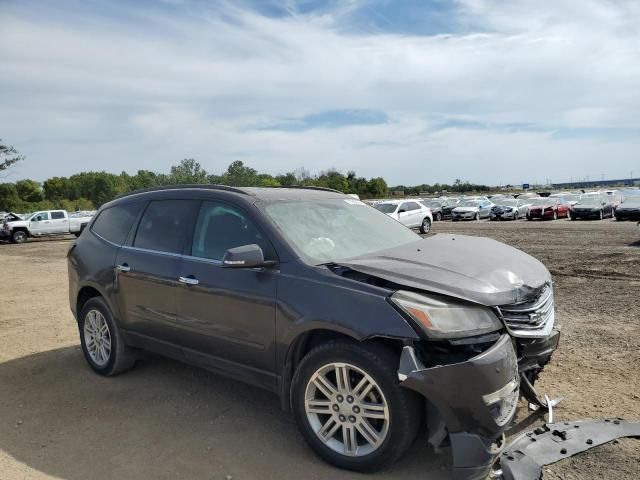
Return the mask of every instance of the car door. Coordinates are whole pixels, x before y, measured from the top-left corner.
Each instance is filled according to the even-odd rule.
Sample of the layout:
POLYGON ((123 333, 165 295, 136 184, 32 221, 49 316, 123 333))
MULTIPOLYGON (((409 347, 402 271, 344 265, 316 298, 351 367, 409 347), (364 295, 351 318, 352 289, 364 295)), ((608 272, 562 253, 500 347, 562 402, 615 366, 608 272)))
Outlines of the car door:
POLYGON ((423 213, 421 208, 418 202, 408 202, 410 222, 409 227, 416 227, 420 226, 423 218, 423 213))
POLYGON ((178 278, 180 259, 192 226, 199 205, 198 201, 183 199, 172 199, 168 200, 153 200, 147 205, 133 234, 127 245, 121 247, 116 256, 117 281, 115 286, 124 329, 154 339, 176 344, 180 334, 180 327, 176 321, 176 291, 180 284, 178 278))
POLYGON ((230 371, 250 382, 273 385, 275 364, 274 340, 275 336, 275 311, 278 268, 224 268, 222 262, 225 252, 231 248, 252 244, 261 246, 266 260, 277 260, 272 246, 259 227, 254 217, 238 206, 221 201, 203 201, 196 222, 190 254, 182 258, 178 274, 183 283, 177 291, 178 322, 184 333, 181 338, 192 359, 226 371, 230 371))
POLYGON ((63 211, 51 211, 50 216, 49 233, 56 234, 69 233, 69 224, 66 213, 63 211))
POLYGON ((398 221, 407 227, 411 227, 411 212, 409 206, 409 202, 404 202, 399 205, 398 211, 398 221))
POLYGON ((45 235, 49 233, 50 227, 50 220, 48 212, 38 212, 32 216, 28 227, 31 234, 36 236, 41 235, 45 235))

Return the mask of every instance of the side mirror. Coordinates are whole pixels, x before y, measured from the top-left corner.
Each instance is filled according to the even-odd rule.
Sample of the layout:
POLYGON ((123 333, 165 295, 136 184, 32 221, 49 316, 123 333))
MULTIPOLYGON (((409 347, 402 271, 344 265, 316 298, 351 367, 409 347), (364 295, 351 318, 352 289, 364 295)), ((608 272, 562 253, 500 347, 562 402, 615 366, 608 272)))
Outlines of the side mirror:
POLYGON ((400 209, 399 211, 398 209, 398 214, 403 213, 407 212, 406 211, 405 209, 400 209))
POLYGON ((271 266, 276 263, 273 261, 265 261, 262 249, 256 243, 228 249, 223 258, 223 267, 232 268, 251 268, 271 266))
POLYGON ((37 221, 41 221, 42 219, 42 217, 40 216, 38 216, 31 220, 32 222, 37 221))

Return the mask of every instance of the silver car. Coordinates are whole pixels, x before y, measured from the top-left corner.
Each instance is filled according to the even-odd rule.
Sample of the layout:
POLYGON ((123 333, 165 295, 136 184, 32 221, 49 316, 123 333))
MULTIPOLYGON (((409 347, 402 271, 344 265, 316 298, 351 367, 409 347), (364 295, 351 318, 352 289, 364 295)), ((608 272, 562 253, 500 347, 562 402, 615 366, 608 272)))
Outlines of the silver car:
POLYGON ((527 212, 531 202, 527 199, 520 199, 504 198, 496 200, 496 205, 492 209, 490 215, 490 220, 517 219, 526 217, 527 212))

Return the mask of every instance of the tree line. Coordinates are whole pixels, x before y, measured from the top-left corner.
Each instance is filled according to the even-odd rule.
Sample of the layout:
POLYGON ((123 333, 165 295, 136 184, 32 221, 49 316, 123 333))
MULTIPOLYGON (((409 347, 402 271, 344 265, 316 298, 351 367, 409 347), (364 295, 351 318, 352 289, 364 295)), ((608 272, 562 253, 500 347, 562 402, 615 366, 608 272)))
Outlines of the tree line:
POLYGON ((83 210, 91 210, 98 207, 119 195, 138 189, 177 184, 216 184, 233 186, 284 187, 297 185, 326 187, 347 193, 355 193, 364 198, 382 197, 388 194, 388 188, 384 179, 379 177, 367 179, 363 177, 359 177, 352 171, 345 174, 333 169, 314 175, 303 169, 279 175, 261 173, 239 161, 232 162, 223 174, 209 174, 195 159, 184 159, 177 165, 172 166, 169 173, 159 173, 147 170, 139 170, 134 176, 122 171, 120 175, 104 172, 83 172, 66 177, 58 176, 50 178, 41 183, 30 179, 0 184, 0 210, 23 212, 58 208, 70 211, 83 210))
MULTIPOLYGON (((239 161, 232 162, 223 174, 210 174, 194 158, 188 158, 171 167, 169 173, 159 173, 148 170, 139 170, 134 176, 122 171, 120 175, 104 172, 83 172, 66 177, 58 176, 50 178, 41 183, 31 179, 25 179, 10 183, 0 183, 0 211, 32 212, 37 210, 60 209, 71 211, 95 209, 119 195, 138 189, 177 184, 217 184, 231 186, 284 187, 293 186, 318 186, 358 195, 362 198, 380 198, 401 192, 405 195, 416 195, 449 192, 463 193, 473 191, 477 192, 488 191, 489 187, 456 180, 453 185, 443 184, 389 187, 382 177, 368 178, 357 176, 354 171, 348 171, 346 175, 332 168, 313 175, 303 168, 280 175, 261 173, 239 161)), ((12 147, 2 145, 0 139, 0 173, 25 158, 12 147)))

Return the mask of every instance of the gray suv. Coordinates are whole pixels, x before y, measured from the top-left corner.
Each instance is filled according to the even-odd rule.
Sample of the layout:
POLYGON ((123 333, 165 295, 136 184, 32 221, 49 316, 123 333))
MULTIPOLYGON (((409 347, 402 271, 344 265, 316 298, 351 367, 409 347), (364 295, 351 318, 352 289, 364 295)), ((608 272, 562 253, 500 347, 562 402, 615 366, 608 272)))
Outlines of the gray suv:
POLYGON ((515 413, 521 380, 531 385, 558 345, 550 274, 540 262, 518 250, 489 239, 439 234, 423 238, 384 214, 351 197, 332 191, 312 188, 264 189, 197 185, 134 192, 104 205, 68 252, 70 305, 78 324, 82 349, 91 368, 100 375, 112 376, 133 366, 140 350, 154 351, 253 384, 279 395, 283 409, 291 411, 304 438, 320 457, 341 468, 369 472, 385 467, 401 457, 424 427, 433 446, 450 445, 455 478, 484 478, 501 449, 503 435, 515 413))

